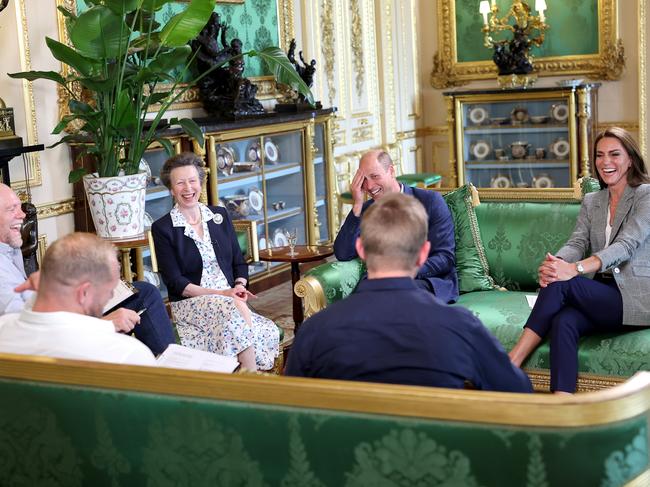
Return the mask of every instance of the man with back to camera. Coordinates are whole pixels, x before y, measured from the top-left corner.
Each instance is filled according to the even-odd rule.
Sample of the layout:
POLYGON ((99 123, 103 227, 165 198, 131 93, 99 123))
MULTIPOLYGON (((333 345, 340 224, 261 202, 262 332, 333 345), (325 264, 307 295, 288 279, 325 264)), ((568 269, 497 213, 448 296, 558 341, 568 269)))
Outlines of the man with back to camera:
MULTIPOLYGON (((21 201, 10 187, 0 183, 0 315, 22 311, 28 301, 34 294, 34 289, 38 289, 40 272, 34 273, 27 278, 20 248, 22 244, 20 229, 25 215, 21 208, 21 201)), ((157 288, 149 283, 141 282, 133 282, 134 287, 139 291, 123 303, 121 307, 103 318, 113 322, 116 331, 129 332, 136 327, 137 338, 148 346, 155 355, 162 353, 168 345, 175 342, 172 326, 157 288), (136 312, 146 310, 140 315, 136 312)))
POLYGON ((365 212, 361 224, 361 233, 355 244, 357 253, 366 263, 368 275, 350 296, 327 307, 304 322, 293 343, 285 375, 456 388, 463 388, 468 380, 477 389, 514 392, 532 392, 532 386, 524 372, 511 364, 507 355, 495 337, 465 308, 447 305, 418 286, 414 277, 430 254, 430 243, 427 239, 427 215, 422 205, 413 197, 395 193, 383 197, 365 212))
POLYGON ((156 366, 156 361, 152 353, 144 344, 132 337, 117 333, 112 322, 100 319, 104 306, 108 302, 119 279, 119 265, 115 248, 112 244, 90 233, 73 233, 56 240, 48 249, 43 259, 36 298, 31 309, 25 308, 19 313, 6 314, 0 318, 0 352, 127 364, 156 366))
POLYGON ((380 150, 372 150, 363 155, 350 187, 353 199, 353 206, 338 234, 334 243, 335 256, 340 261, 347 261, 358 257, 355 242, 359 235, 362 215, 373 203, 392 193, 401 193, 413 196, 424 206, 428 217, 428 240, 430 244, 429 254, 415 276, 415 284, 419 287, 431 292, 444 302, 449 303, 455 302, 459 295, 455 261, 455 252, 454 227, 451 214, 445 202, 437 192, 404 186, 396 179, 394 165, 388 153, 380 150), (365 194, 370 195, 370 200, 364 203, 365 194))

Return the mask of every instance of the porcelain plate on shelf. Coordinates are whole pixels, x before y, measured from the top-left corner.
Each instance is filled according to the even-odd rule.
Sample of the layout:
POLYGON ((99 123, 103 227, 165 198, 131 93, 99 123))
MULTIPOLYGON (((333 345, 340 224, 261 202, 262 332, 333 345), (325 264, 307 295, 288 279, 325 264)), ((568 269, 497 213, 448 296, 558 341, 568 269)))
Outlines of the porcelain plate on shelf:
POLYGON ((565 158, 569 155, 570 151, 570 144, 567 140, 563 138, 559 138, 552 143, 550 148, 550 152, 556 156, 556 158, 561 159, 565 158))
POLYGON ((470 145, 470 151, 474 158, 478 160, 482 160, 488 157, 491 150, 491 147, 488 141, 482 140, 478 140, 470 145))
POLYGON ((266 160, 271 163, 276 163, 279 159, 279 151, 277 146, 271 139, 267 139, 264 144, 264 151, 266 160))
POLYGON ((550 113, 551 118, 555 121, 559 123, 564 123, 568 120, 569 116, 569 111, 568 106, 564 103, 558 103, 560 104, 555 104, 551 106, 550 113))
POLYGON ((256 188, 252 188, 249 192, 248 197, 251 207, 254 211, 258 212, 262 210, 263 206, 263 194, 260 190, 256 188))
POLYGON ((286 236, 282 230, 279 229, 274 232, 273 242, 276 247, 283 247, 288 245, 288 240, 286 236))
POLYGON ((480 125, 488 121, 489 115, 487 109, 483 107, 477 106, 478 107, 473 107, 468 110, 468 118, 470 122, 474 125, 480 125))

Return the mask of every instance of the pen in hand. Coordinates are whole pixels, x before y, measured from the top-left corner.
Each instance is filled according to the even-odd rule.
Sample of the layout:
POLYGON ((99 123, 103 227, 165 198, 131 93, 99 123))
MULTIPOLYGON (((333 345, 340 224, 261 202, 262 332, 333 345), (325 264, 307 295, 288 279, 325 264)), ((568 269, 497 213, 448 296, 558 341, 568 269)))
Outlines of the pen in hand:
POLYGON ((146 311, 147 311, 147 308, 144 308, 142 309, 138 311, 137 310, 137 315, 140 316, 146 311))

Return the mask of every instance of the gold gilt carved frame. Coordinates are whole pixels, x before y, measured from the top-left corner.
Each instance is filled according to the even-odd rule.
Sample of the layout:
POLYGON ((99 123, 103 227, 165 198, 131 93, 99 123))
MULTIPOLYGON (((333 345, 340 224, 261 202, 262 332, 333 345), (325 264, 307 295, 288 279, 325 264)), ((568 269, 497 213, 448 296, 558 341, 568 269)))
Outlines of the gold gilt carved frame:
MULTIPOLYGON (((615 80, 620 78, 623 72, 625 60, 622 42, 618 37, 617 26, 617 0, 596 0, 598 4, 598 36, 599 48, 597 54, 542 57, 536 58, 535 64, 540 76, 565 75, 583 75, 593 79, 615 80)), ((430 81, 434 88, 442 89, 466 84, 472 80, 495 78, 498 73, 493 61, 458 62, 455 0, 438 0, 438 50, 434 56, 430 81)))
MULTIPOLYGON (((283 49, 288 48, 291 40, 295 35, 293 20, 294 18, 292 0, 277 0, 279 40, 283 49)), ((261 100, 280 97, 273 76, 250 77, 250 80, 258 86, 257 98, 261 100)), ((70 11, 76 12, 77 6, 77 0, 55 0, 57 8, 57 23, 60 42, 70 45, 70 41, 65 24, 65 18, 58 10, 59 5, 70 11)), ((189 89, 172 107, 172 110, 188 109, 201 107, 197 88, 189 89)), ((61 118, 69 113, 68 108, 68 103, 70 99, 69 93, 61 87, 57 85, 58 93, 59 118, 61 118)), ((66 77, 69 73, 68 66, 62 65, 62 75, 66 77)), ((161 85, 157 88, 161 91, 169 90, 169 86, 161 85)), ((242 3, 244 2, 223 2, 219 0, 215 3, 242 3)), ((156 105, 151 108, 156 111, 156 105)), ((81 87, 74 87, 75 91, 81 87)))

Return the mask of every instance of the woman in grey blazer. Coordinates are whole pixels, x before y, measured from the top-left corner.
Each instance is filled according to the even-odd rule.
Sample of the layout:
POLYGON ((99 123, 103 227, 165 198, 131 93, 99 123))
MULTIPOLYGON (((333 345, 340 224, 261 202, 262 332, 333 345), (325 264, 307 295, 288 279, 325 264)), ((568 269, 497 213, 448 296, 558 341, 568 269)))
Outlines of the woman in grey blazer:
POLYGON ((618 127, 610 127, 595 138, 594 160, 602 191, 585 195, 573 234, 555 256, 548 254, 538 271, 540 287, 539 296, 518 342, 509 354, 512 362, 518 367, 550 332, 551 390, 558 393, 575 393, 578 370, 577 350, 579 337, 590 333, 620 331, 624 325, 639 326, 650 326, 650 303, 646 297, 650 292, 650 186, 650 180, 638 147, 628 132, 618 127))

